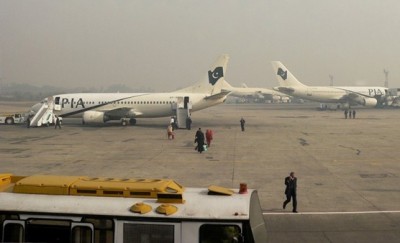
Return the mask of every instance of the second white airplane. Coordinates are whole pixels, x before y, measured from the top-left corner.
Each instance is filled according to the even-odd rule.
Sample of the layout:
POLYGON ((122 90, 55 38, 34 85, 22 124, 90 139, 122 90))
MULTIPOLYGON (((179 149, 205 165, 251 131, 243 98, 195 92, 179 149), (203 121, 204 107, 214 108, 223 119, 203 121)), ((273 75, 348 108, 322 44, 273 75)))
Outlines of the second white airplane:
POLYGON ((223 88, 223 90, 226 90, 231 92, 229 95, 234 97, 245 98, 251 97, 264 100, 269 100, 273 102, 288 102, 289 98, 288 99, 288 95, 285 94, 272 89, 247 87, 247 85, 243 84, 241 85, 244 87, 235 87, 231 86, 228 82, 224 81, 223 88))
POLYGON ((229 92, 221 90, 223 83, 227 65, 229 59, 228 55, 221 55, 202 80, 189 87, 177 91, 166 93, 75 93, 54 95, 45 99, 30 109, 36 113, 31 122, 33 126, 44 116, 46 116, 46 111, 51 110, 56 115, 63 117, 81 117, 84 124, 93 123, 103 123, 113 120, 120 120, 123 125, 129 124, 136 124, 136 118, 149 118, 175 116, 181 124, 185 124, 185 120, 192 112, 207 108, 224 102, 229 92))
POLYGON ((323 103, 336 103, 341 104, 346 108, 359 105, 367 107, 375 107, 384 101, 388 94, 388 89, 384 87, 375 87, 371 86, 365 87, 346 87, 324 86, 308 86, 298 81, 286 67, 280 61, 273 61, 272 64, 275 73, 280 86, 273 88, 283 93, 300 98, 323 103))

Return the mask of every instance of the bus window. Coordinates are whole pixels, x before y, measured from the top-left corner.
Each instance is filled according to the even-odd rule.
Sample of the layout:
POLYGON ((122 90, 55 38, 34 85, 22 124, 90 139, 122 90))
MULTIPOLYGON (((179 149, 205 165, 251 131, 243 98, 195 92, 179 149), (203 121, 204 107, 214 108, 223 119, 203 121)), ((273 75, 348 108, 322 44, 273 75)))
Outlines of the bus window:
POLYGON ((160 243, 174 243, 174 225, 160 224, 144 224, 124 223, 123 228, 123 242, 139 242, 160 243))
POLYGON ((5 213, 0 213, 0 240, 2 239, 2 235, 3 231, 2 229, 3 223, 5 220, 17 220, 19 219, 18 215, 5 213))
POLYGON ((24 237, 25 233, 24 226, 24 221, 12 220, 6 220, 5 222, 4 220, 3 235, 2 242, 25 242, 25 238, 24 237))
POLYGON ((38 219, 29 219, 26 223, 26 242, 55 242, 64 243, 62 242, 68 243, 70 242, 71 232, 71 222, 68 220, 39 219, 38 219))
POLYGON ((75 243, 92 243, 93 241, 93 233, 92 226, 89 224, 79 224, 78 222, 75 226, 73 222, 72 229, 72 242, 75 243))
POLYGON ((243 242, 240 227, 237 225, 232 225, 210 224, 203 224, 200 228, 200 243, 205 243, 220 242, 225 243, 238 242, 243 242))
POLYGON ((94 241, 95 243, 108 242, 113 242, 114 238, 114 223, 112 219, 102 218, 91 218, 87 217, 82 220, 82 222, 90 223, 93 225, 94 229, 94 241))

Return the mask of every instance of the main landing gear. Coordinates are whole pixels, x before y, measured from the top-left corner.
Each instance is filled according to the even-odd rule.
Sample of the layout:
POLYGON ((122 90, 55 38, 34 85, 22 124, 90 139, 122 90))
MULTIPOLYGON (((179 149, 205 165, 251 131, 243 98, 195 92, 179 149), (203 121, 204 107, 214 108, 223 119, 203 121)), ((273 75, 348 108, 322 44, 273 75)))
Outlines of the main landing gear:
POLYGON ((136 119, 132 118, 128 119, 130 118, 122 118, 121 121, 121 125, 123 126, 127 126, 128 124, 132 125, 136 125, 136 119))

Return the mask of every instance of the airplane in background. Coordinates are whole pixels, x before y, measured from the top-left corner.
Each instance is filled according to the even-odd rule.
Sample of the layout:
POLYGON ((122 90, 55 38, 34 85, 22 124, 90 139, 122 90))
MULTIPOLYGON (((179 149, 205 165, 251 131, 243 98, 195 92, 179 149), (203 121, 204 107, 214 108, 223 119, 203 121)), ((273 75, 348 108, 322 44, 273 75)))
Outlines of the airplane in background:
POLYGON ((223 90, 230 91, 229 97, 230 96, 241 98, 249 98, 266 100, 270 100, 273 102, 288 102, 288 95, 285 94, 272 89, 262 88, 252 88, 243 83, 241 87, 235 87, 231 86, 228 82, 224 80, 223 83, 223 90))
POLYGON ((271 62, 280 86, 274 88, 274 89, 291 96, 323 103, 335 103, 342 104, 345 109, 350 107, 359 105, 367 107, 375 107, 379 104, 384 103, 388 93, 388 89, 384 87, 374 87, 370 86, 366 87, 346 87, 324 86, 307 86, 297 80, 287 68, 279 61, 271 62))
POLYGON ((229 59, 229 55, 221 55, 211 68, 200 81, 189 87, 169 93, 76 93, 55 95, 47 98, 30 109, 35 112, 35 116, 31 120, 31 125, 35 126, 44 114, 48 115, 49 110, 53 111, 54 115, 61 117, 81 117, 83 124, 99 123, 103 123, 114 120, 120 120, 122 125, 126 125, 129 123, 132 125, 136 124, 136 118, 150 118, 175 116, 180 127, 185 127, 185 120, 190 116, 191 112, 200 110, 223 103, 227 97, 229 91, 222 90, 222 85, 225 80, 224 77, 229 59))

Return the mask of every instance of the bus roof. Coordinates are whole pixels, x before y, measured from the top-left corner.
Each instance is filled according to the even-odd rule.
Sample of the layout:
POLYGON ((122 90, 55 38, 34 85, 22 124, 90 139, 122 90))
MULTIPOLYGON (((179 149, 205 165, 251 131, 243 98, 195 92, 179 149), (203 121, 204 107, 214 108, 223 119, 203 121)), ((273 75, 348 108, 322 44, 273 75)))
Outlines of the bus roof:
MULTIPOLYGON (((256 194, 256 190, 248 190, 247 193, 240 194, 238 189, 230 190, 216 187, 226 195, 210 195, 210 190, 206 188, 184 188, 171 180, 143 180, 126 179, 121 180, 109 178, 105 179, 83 177, 47 176, 20 177, 3 174, 0 179, 0 211, 70 215, 88 215, 132 217, 191 219, 248 220, 249 218, 252 195, 256 194), (136 188, 133 192, 144 191, 133 186, 134 180, 139 183, 148 182, 154 182, 166 188, 166 192, 159 188, 157 197, 125 197, 126 193, 119 196, 94 194, 90 196, 84 194, 64 193, 68 184, 70 189, 78 184, 82 190, 90 190, 94 188, 102 188, 106 186, 116 190, 119 184, 126 190, 129 182, 129 189, 136 188), (143 214, 131 209, 132 206, 142 205, 142 203, 152 208, 143 214), (51 188, 49 193, 42 191, 47 187, 51 188), (39 182, 45 177, 45 182, 39 182), (176 200, 177 194, 181 200, 176 200), (167 208, 168 213, 162 212, 167 208), (172 194, 170 188, 174 188, 172 194), (168 203, 162 200, 166 198, 168 203), (97 180, 99 184, 93 183, 97 180), (174 210, 168 211, 170 207, 174 210), (173 199, 168 201, 169 197, 173 199)), ((147 190, 155 190, 146 184, 147 190)))

